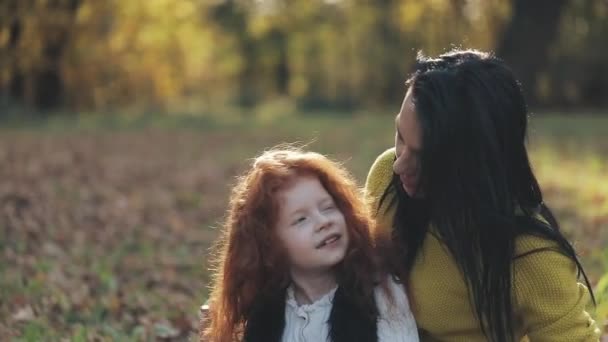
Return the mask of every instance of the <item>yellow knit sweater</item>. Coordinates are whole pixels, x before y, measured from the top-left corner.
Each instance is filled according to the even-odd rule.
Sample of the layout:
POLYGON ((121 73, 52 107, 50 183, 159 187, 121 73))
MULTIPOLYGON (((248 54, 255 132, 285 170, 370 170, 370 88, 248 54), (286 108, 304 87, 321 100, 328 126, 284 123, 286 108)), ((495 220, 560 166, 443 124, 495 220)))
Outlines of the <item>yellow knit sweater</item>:
MULTIPOLYGON (((512 295, 516 321, 516 336, 518 340, 543 341, 599 341, 600 330, 585 309, 590 300, 586 286, 577 281, 575 264, 568 258, 557 252, 551 251, 541 251, 514 260, 512 295)), ((413 310, 421 335, 421 341, 461 341, 465 342, 485 341, 467 294, 467 290, 463 277, 451 255, 437 238, 432 234, 428 234, 411 274, 410 294, 413 304, 413 310)), ((392 165, 394 158, 394 149, 389 149, 378 157, 370 171, 365 185, 366 197, 372 208, 376 209, 380 198, 392 179, 392 165)), ((516 256, 531 250, 552 246, 553 242, 535 236, 522 236, 516 240, 516 256)), ((394 211, 383 207, 378 212, 378 229, 385 230, 391 229, 394 211)), ((392 198, 388 198, 382 203, 389 203, 392 198)))

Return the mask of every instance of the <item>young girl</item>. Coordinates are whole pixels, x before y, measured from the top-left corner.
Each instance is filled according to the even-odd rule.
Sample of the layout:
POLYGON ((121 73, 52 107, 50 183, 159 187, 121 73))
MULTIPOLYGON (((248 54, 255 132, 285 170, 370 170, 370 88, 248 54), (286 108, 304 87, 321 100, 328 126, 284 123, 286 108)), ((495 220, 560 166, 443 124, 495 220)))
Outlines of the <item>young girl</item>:
POLYGON ((418 341, 417 330, 403 287, 389 276, 378 276, 380 267, 375 256, 369 231, 371 223, 359 192, 351 176, 341 167, 320 154, 293 149, 267 151, 255 160, 252 166, 233 189, 228 217, 219 243, 220 247, 209 305, 209 314, 201 333, 201 341, 225 342, 240 341, 309 341, 313 342, 380 341, 418 341))

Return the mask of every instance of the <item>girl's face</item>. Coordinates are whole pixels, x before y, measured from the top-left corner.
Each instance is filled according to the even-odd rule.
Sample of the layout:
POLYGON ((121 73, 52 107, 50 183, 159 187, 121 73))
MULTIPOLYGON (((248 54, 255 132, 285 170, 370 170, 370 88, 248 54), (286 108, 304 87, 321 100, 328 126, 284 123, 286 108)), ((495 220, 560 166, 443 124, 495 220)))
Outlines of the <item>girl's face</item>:
POLYGON ((409 89, 403 101, 401 109, 395 120, 396 127, 395 142, 395 147, 396 159, 393 165, 393 170, 399 177, 404 190, 411 197, 415 196, 418 189, 420 174, 420 167, 419 163, 422 146, 421 142, 422 136, 420 127, 412 98, 412 93, 409 89))
POLYGON ((346 254, 349 240, 345 219, 342 213, 336 205, 333 199, 315 176, 298 176, 289 186, 278 193, 280 206, 276 230, 279 238, 287 252, 292 274, 296 273, 301 275, 331 271, 331 268, 343 260, 346 254))

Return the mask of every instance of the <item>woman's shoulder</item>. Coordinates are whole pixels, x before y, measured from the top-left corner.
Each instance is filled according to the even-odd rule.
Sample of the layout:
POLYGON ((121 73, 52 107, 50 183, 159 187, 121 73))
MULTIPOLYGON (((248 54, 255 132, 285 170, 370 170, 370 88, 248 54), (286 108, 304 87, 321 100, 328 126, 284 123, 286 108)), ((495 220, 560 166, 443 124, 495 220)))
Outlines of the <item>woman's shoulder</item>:
POLYGON ((539 252, 555 252, 559 253, 559 248, 557 242, 548 238, 530 234, 525 234, 518 236, 515 240, 515 249, 514 254, 516 259, 524 257, 527 255, 539 252))
POLYGON ((371 166, 366 179, 365 188, 366 198, 372 199, 382 195, 382 194, 391 181, 393 175, 393 171, 392 167, 395 155, 394 148, 390 148, 379 155, 371 166))
MULTIPOLYGON (((553 294, 564 292, 568 292, 567 296, 579 297, 579 284, 577 278, 577 268, 575 262, 561 251, 557 242, 548 238, 527 234, 518 237, 515 242, 515 253, 513 263, 513 288, 517 297, 528 297, 528 299, 540 298, 541 294, 546 297, 546 292, 553 294), (551 287, 551 291, 546 289, 551 287)), ((555 297, 554 300, 559 303, 559 298, 555 297)))
POLYGON ((395 151, 394 147, 393 147, 386 150, 379 155, 375 160, 370 169, 369 175, 378 176, 376 175, 392 176, 393 171, 392 170, 392 165, 394 161, 395 157, 395 151))
POLYGON ((515 243, 513 264, 514 266, 514 275, 518 282, 528 283, 536 281, 544 282, 547 278, 571 278, 576 279, 576 266, 575 262, 561 251, 559 243, 549 238, 528 234, 524 234, 516 238, 515 243))

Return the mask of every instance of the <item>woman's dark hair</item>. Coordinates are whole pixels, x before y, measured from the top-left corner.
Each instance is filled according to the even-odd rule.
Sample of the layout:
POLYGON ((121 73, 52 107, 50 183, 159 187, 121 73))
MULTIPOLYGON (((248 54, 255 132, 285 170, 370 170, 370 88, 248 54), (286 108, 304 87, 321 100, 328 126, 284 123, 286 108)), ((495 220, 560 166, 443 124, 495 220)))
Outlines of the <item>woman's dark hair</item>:
MULTIPOLYGON (((575 262, 589 289, 589 283, 572 246, 562 234, 552 213, 544 203, 540 187, 532 171, 526 150, 527 108, 520 86, 509 68, 499 59, 489 54, 472 50, 448 52, 434 59, 419 55, 412 76, 406 83, 410 89, 422 134, 422 150, 420 158, 420 182, 418 187, 425 194, 423 199, 411 198, 402 188, 399 177, 395 175, 383 198, 390 192, 394 192, 397 206, 394 223, 393 240, 403 246, 401 260, 406 276, 410 273, 431 224, 442 243, 449 249, 465 278, 471 299, 483 332, 490 341, 512 341, 514 324, 511 281, 513 261, 522 255, 515 255, 515 239, 522 234, 536 235, 556 242, 557 250, 575 262)), ((536 253, 539 249, 525 254, 536 253)))

